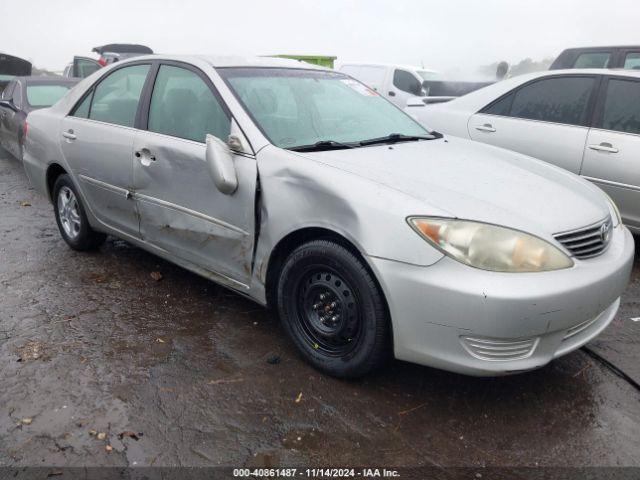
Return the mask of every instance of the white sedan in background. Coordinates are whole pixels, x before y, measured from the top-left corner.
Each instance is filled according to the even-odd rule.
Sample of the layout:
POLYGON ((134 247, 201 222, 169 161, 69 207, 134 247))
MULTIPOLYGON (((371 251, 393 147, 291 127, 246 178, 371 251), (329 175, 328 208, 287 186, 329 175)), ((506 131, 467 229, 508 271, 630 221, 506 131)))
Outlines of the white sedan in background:
POLYGON ((483 88, 447 103, 427 106, 422 101, 408 101, 406 111, 423 124, 440 132, 502 147, 546 161, 589 179, 609 194, 620 208, 623 220, 635 233, 640 233, 640 71, 592 69, 579 71, 574 69, 539 72, 520 76, 483 88))

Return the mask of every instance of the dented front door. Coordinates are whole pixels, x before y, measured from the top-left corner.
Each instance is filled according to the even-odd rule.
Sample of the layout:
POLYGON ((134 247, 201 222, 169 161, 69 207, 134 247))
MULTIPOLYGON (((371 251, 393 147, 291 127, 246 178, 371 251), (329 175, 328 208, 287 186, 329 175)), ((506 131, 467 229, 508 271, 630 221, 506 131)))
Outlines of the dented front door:
POLYGON ((205 158, 206 145, 202 143, 147 131, 139 131, 134 142, 134 170, 135 196, 140 217, 140 230, 144 240, 188 262, 234 281, 247 285, 250 277, 254 235, 254 210, 257 168, 255 158, 237 155, 235 159, 239 185, 237 190, 231 195, 225 195, 217 190, 209 173, 205 158))

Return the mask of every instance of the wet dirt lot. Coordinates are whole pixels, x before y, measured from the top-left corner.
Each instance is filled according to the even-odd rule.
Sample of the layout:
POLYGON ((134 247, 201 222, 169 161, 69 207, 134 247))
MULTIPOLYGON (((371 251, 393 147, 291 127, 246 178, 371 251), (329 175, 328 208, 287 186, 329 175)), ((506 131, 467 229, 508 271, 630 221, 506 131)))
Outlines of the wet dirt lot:
POLYGON ((395 361, 376 375, 360 381, 341 381, 320 375, 299 358, 272 314, 242 297, 111 237, 98 253, 76 253, 67 248, 58 233, 49 202, 32 191, 19 163, 0 151, 0 466, 62 465, 175 466, 373 465, 396 466, 559 466, 640 466, 640 393, 632 381, 640 381, 638 338, 640 323, 630 319, 640 315, 640 264, 636 268, 618 316, 606 333, 589 347, 604 361, 581 349, 538 371, 505 378, 483 379, 466 377, 395 361))

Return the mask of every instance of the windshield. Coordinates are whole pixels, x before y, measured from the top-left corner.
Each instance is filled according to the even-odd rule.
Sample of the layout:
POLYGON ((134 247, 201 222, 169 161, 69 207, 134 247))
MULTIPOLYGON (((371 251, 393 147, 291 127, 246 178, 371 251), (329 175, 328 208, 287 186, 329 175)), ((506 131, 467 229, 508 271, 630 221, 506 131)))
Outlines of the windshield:
POLYGON ((70 87, 66 85, 27 85, 27 100, 30 106, 35 107, 48 107, 54 104, 68 92, 70 87))
POLYGON ((422 79, 427 81, 432 80, 441 80, 442 75, 438 72, 430 71, 417 71, 418 74, 422 79))
POLYGON ((336 72, 274 68, 220 68, 220 72, 251 116, 271 142, 278 147, 291 149, 329 140, 346 144, 397 134, 408 136, 428 136, 429 132, 410 117, 361 83, 343 74, 336 72))

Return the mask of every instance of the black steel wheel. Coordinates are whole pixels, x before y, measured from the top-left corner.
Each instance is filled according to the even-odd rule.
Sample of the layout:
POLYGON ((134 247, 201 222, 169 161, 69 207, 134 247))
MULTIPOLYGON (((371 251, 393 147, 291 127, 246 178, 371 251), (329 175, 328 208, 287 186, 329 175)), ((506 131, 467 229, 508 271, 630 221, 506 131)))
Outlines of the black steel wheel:
POLYGON ((328 240, 318 240, 307 243, 295 250, 285 261, 278 283, 278 309, 285 329, 305 358, 316 367, 332 375, 342 377, 356 377, 368 373, 383 362, 388 351, 389 323, 384 300, 376 281, 360 259, 343 246, 328 240))
POLYGON ((314 347, 331 356, 343 356, 349 354, 357 345, 362 329, 363 320, 358 303, 358 299, 354 296, 352 287, 336 271, 321 265, 310 267, 303 276, 298 285, 298 291, 294 293, 299 303, 297 310, 299 319, 296 325, 300 332, 314 347))

